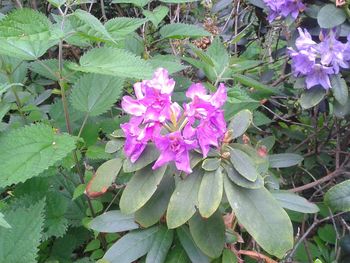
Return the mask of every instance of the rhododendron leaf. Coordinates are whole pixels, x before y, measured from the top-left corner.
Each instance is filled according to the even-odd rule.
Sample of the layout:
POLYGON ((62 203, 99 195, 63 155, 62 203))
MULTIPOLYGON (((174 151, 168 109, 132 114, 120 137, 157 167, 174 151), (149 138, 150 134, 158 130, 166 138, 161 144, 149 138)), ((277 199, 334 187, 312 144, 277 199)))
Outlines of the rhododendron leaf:
POLYGON ((238 149, 230 149, 230 158, 231 162, 236 170, 244 177, 248 180, 252 182, 256 180, 259 175, 259 174, 256 168, 255 168, 253 160, 244 152, 238 149))
POLYGON ((223 177, 222 170, 223 169, 219 168, 215 171, 209 172, 205 172, 202 179, 199 190, 198 195, 198 208, 201 215, 206 218, 210 217, 218 208, 221 202, 223 194, 223 177))
POLYGON ((299 212, 304 213, 316 213, 320 210, 319 209, 315 204, 310 202, 306 199, 293 193, 285 191, 274 191, 276 192, 272 192, 273 197, 279 202, 282 207, 290 210, 299 212))
POLYGON ((226 164, 224 165, 225 171, 226 172, 224 172, 232 182, 239 186, 246 188, 252 189, 256 189, 260 188, 264 186, 264 181, 261 175, 260 174, 254 182, 249 181, 240 174, 238 172, 232 165, 233 164, 226 164))
POLYGON ((124 172, 128 173, 136 171, 141 169, 153 162, 159 157, 159 152, 154 145, 155 144, 148 144, 145 149, 141 155, 137 160, 135 163, 132 163, 128 157, 124 162, 123 167, 124 172))
POLYGON ((334 186, 329 190, 327 192, 325 196, 325 201, 327 205, 336 211, 350 211, 350 180, 347 180, 334 186))
POLYGON ((122 214, 119 210, 115 210, 113 211, 109 211, 100 215, 96 217, 89 223, 89 227, 94 230, 97 231, 105 233, 111 233, 122 232, 131 230, 139 228, 138 224, 136 224, 134 219, 134 215, 126 215, 122 214))
POLYGON ((269 192, 265 188, 255 189, 250 189, 242 188, 233 184, 228 178, 225 178, 224 185, 226 196, 238 221, 257 242, 260 246, 270 254, 282 258, 286 252, 293 247, 293 231, 292 224, 287 214, 269 192))
POLYGON ((149 252, 156 234, 158 231, 158 227, 153 227, 148 229, 132 231, 125 235, 109 248, 103 258, 107 260, 110 263, 120 263, 122 262, 129 263, 133 262, 144 255, 149 252))
POLYGON ((202 164, 202 168, 207 171, 214 171, 218 169, 220 167, 221 159, 217 158, 208 158, 204 160, 202 164))
POLYGON ((189 221, 189 226, 190 232, 197 246, 207 255, 212 258, 216 258, 220 256, 224 247, 225 239, 225 225, 221 213, 218 211, 206 219, 202 218, 197 212, 189 221))
POLYGON ((233 74, 233 79, 236 80, 244 85, 255 89, 264 93, 265 94, 269 95, 278 93, 277 90, 274 89, 266 85, 259 81, 245 75, 237 74, 233 74))
POLYGON ((342 24, 346 19, 346 15, 344 11, 340 8, 337 8, 333 3, 331 4, 324 5, 318 13, 317 18, 318 23, 321 28, 333 28, 342 24))
POLYGON ((123 213, 128 214, 133 213, 145 205, 155 192, 165 173, 167 166, 163 166, 155 170, 153 170, 151 165, 150 165, 136 172, 128 183, 121 197, 120 202, 120 208, 123 213))
POLYGON ((253 119, 253 115, 251 111, 246 109, 244 110, 243 110, 234 115, 228 127, 228 129, 232 130, 233 134, 233 138, 237 138, 244 134, 251 124, 253 119))
POLYGON ((184 224, 193 216, 196 211, 196 206, 198 203, 198 194, 202 178, 202 174, 203 170, 197 168, 193 173, 189 175, 184 179, 178 182, 176 187, 170 199, 166 217, 168 228, 175 228, 180 226, 184 224))
POLYGON ((304 159, 301 155, 292 153, 284 153, 280 154, 273 154, 268 156, 269 162, 271 168, 281 168, 294 166, 300 164, 303 160, 304 159))
POLYGON ((97 170, 93 178, 91 179, 86 188, 86 193, 89 197, 94 198, 104 194, 112 184, 115 180, 122 167, 122 160, 118 158, 116 158, 108 161, 102 164, 97 170))
POLYGON ((302 108, 307 109, 311 108, 315 106, 322 101, 326 94, 326 91, 321 87, 317 86, 305 91, 304 92, 301 96, 299 100, 299 102, 302 107, 302 108))
POLYGON ((177 227, 176 232, 178 237, 182 245, 191 261, 192 262, 208 263, 212 260, 208 257, 199 249, 195 243, 187 226, 182 226, 178 228, 177 227))
POLYGON ((332 92, 335 98, 341 105, 345 105, 347 103, 348 99, 348 87, 345 80, 338 74, 337 75, 333 75, 330 77, 332 88, 332 92))
POLYGON ((165 259, 168 252, 172 244, 174 235, 174 230, 170 229, 168 229, 164 226, 161 226, 156 234, 151 248, 147 255, 146 259, 146 263, 160 263, 165 262, 165 259))
POLYGON ((0 187, 2 187, 16 183, 23 182, 30 178, 37 176, 48 168, 64 158, 75 148, 75 138, 66 134, 57 134, 50 126, 42 124, 34 124, 36 125, 27 126, 13 130, 5 135, 0 136, 0 145, 2 150, 0 154, 1 159, 0 168, 2 172, 0 179, 0 187))
POLYGON ((145 205, 135 212, 135 219, 137 223, 146 228, 151 226, 158 222, 165 212, 168 206, 169 201, 172 194, 175 188, 175 184, 174 177, 169 168, 165 174, 162 180, 158 186, 156 191, 152 197, 147 202, 145 205))

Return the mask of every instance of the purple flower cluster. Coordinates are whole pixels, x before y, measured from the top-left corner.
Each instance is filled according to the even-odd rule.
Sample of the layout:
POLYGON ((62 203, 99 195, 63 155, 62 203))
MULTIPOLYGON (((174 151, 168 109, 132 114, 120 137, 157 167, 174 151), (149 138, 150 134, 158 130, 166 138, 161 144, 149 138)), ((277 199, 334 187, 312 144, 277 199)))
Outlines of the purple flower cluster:
POLYGON ((331 85, 329 75, 338 74, 341 68, 349 68, 350 54, 350 47, 349 36, 347 43, 343 43, 337 40, 335 31, 333 30, 321 32, 320 37, 321 42, 317 43, 313 41, 311 36, 307 30, 305 29, 298 28, 299 36, 296 40, 296 45, 297 51, 289 47, 289 53, 292 59, 292 69, 296 77, 301 76, 305 76, 306 85, 308 89, 316 85, 320 85, 325 89, 331 88, 331 85))
POLYGON ((134 88, 136 99, 129 96, 123 96, 122 106, 123 110, 132 116, 129 122, 121 125, 121 127, 126 137, 124 149, 126 155, 130 158, 131 162, 135 162, 140 156, 146 147, 148 142, 153 142, 160 154, 153 167, 154 170, 169 162, 174 161, 177 169, 191 174, 190 159, 189 152, 194 149, 200 149, 205 158, 209 151, 211 146, 218 147, 220 140, 224 135, 226 131, 226 125, 223 112, 221 108, 227 99, 227 92, 225 87, 222 83, 214 94, 208 94, 205 88, 202 84, 198 83, 191 85, 185 95, 192 101, 184 105, 182 109, 176 102, 171 102, 171 96, 176 82, 168 76, 167 70, 160 68, 154 72, 153 79, 140 82, 134 84, 134 88))
POLYGON ((268 8, 268 19, 270 23, 278 17, 282 16, 283 17, 288 17, 289 15, 294 19, 296 19, 299 13, 305 9, 305 5, 300 1, 302 0, 263 0, 266 5, 268 8))

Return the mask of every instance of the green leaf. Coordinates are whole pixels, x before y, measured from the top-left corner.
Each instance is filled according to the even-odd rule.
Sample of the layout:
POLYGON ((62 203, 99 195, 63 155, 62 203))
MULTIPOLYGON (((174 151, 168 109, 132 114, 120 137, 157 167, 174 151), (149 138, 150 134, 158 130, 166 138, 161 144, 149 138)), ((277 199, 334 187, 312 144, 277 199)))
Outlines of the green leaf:
POLYGON ((278 203, 273 197, 265 188, 255 189, 252 190, 236 186, 225 177, 224 186, 227 198, 239 222, 257 242, 260 246, 270 254, 282 258, 287 251, 293 247, 293 230, 291 222, 286 212, 280 207, 278 203))
POLYGON ((251 124, 253 119, 253 115, 251 111, 246 109, 247 110, 243 110, 234 115, 228 127, 228 129, 231 129, 233 133, 233 138, 237 138, 244 134, 251 124))
POLYGON ((230 249, 225 248, 223 252, 222 259, 222 263, 236 263, 238 262, 237 257, 230 249))
POLYGON ((84 184, 79 184, 75 189, 73 195, 72 200, 74 200, 83 195, 85 191, 86 187, 86 185, 84 184))
POLYGON ((267 95, 276 94, 277 92, 276 90, 256 80, 245 75, 237 74, 233 74, 233 79, 236 80, 242 84, 249 87, 256 89, 257 91, 261 91, 267 94, 267 95))
POLYGON ((183 65, 179 62, 177 57, 169 55, 156 55, 156 56, 149 60, 147 61, 151 64, 154 69, 156 69, 160 67, 164 68, 168 70, 169 74, 172 74, 183 70, 187 68, 187 67, 183 65))
POLYGON ((42 230, 44 222, 44 215, 43 217, 45 203, 43 200, 27 208, 20 207, 15 210, 5 213, 5 220, 11 223, 11 228, 0 228, 0 262, 22 262, 35 263, 37 257, 38 247, 40 244, 42 230))
POLYGON ((70 99, 73 107, 78 110, 86 113, 92 116, 97 116, 105 112, 110 109, 113 104, 117 101, 121 94, 123 89, 123 85, 124 81, 118 77, 114 77, 105 75, 93 74, 85 74, 74 85, 70 99))
POLYGON ((214 64, 214 67, 217 73, 216 79, 217 77, 219 81, 220 80, 226 77, 230 77, 230 75, 226 74, 230 72, 228 70, 229 64, 229 60, 230 58, 226 48, 221 41, 219 37, 216 37, 212 42, 206 52, 206 55, 210 57, 214 64))
POLYGON ((326 28, 326 29, 335 27, 342 24, 346 19, 346 15, 344 11, 340 8, 338 8, 333 4, 326 4, 328 5, 324 5, 318 13, 317 18, 318 23, 321 28, 326 28))
POLYGON ((84 253, 92 251, 99 249, 101 244, 99 240, 97 239, 95 239, 91 241, 86 245, 85 251, 84 249, 84 253))
POLYGON ((138 7, 142 7, 146 5, 151 0, 113 0, 112 3, 125 4, 132 4, 138 7))
POLYGON ((324 199, 327 205, 336 211, 350 211, 350 180, 347 180, 334 186, 329 190, 327 192, 325 195, 324 199))
POLYGON ((105 24, 105 28, 114 39, 119 40, 123 39, 137 29, 147 21, 146 19, 135 18, 123 17, 117 17, 110 20, 105 24))
POLYGON ((8 228, 12 228, 11 227, 4 218, 4 216, 1 212, 0 214, 0 227, 8 228))
POLYGON ((153 225, 158 222, 165 212, 167 208, 171 195, 174 191, 175 187, 174 177, 169 168, 165 174, 156 191, 150 199, 145 205, 135 212, 135 219, 138 224, 145 228, 149 227, 153 225))
POLYGON ((218 169, 220 167, 221 159, 217 158, 208 158, 204 160, 202 164, 202 168, 207 171, 214 171, 218 169))
POLYGON ((201 169, 196 169, 193 173, 189 175, 184 179, 178 182, 174 191, 170 199, 167 211, 166 218, 167 224, 170 229, 179 227, 184 224, 193 216, 196 211, 196 206, 198 202, 198 193, 200 186, 202 178, 201 169))
POLYGON ((73 69, 85 72, 101 74, 116 76, 124 78, 135 78, 146 79, 151 78, 153 72, 153 68, 144 60, 124 50, 120 49, 111 48, 105 47, 100 48, 95 48, 85 53, 80 59, 80 66, 74 65, 70 65, 73 69))
POLYGON ((221 202, 223 194, 223 178, 222 169, 220 168, 215 171, 211 172, 205 172, 201 182, 198 194, 198 206, 199 212, 203 217, 207 218, 211 216, 218 208, 221 202))
POLYGON ((230 159, 233 166, 238 172, 248 180, 252 182, 253 182, 258 178, 259 174, 253 163, 252 159, 244 152, 240 150, 236 149, 230 149, 230 159))
POLYGON ((109 211, 100 215, 96 217, 89 223, 89 227, 94 230, 100 232, 107 233, 111 233, 122 232, 132 230, 139 228, 138 224, 135 223, 134 215, 126 215, 122 214, 119 210, 112 210, 114 211, 109 211))
POLYGON ((246 188, 252 189, 256 189, 260 188, 264 186, 264 181, 261 175, 258 176, 256 181, 254 182, 252 182, 248 180, 239 174, 237 170, 231 165, 233 164, 226 164, 224 165, 225 171, 225 173, 229 178, 232 182, 239 186, 246 188))
POLYGON ((283 153, 281 154, 273 154, 268 156, 269 162, 271 168, 281 168, 294 166, 300 164, 303 160, 304 159, 301 155, 297 154, 289 153, 283 153))
POLYGON ((293 193, 282 191, 275 191, 277 192, 272 192, 273 197, 279 202, 282 207, 290 210, 299 212, 304 213, 315 213, 319 212, 319 208, 314 204, 310 202, 306 199, 293 193))
POLYGON ((174 235, 174 231, 163 226, 162 225, 156 234, 152 245, 149 252, 148 253, 146 259, 146 263, 163 263, 172 244, 174 235))
POLYGON ((181 245, 176 245, 168 254, 166 258, 166 263, 191 263, 190 259, 188 257, 186 252, 181 245))
POLYGON ((66 3, 66 0, 49 0, 47 1, 56 7, 59 7, 66 3))
POLYGON ((156 147, 152 144, 148 144, 147 146, 140 157, 138 158, 136 162, 132 163, 128 158, 124 161, 123 168, 124 172, 128 173, 137 171, 145 167, 153 162, 159 157, 159 153, 156 147))
POLYGON ((218 211, 210 217, 206 219, 202 218, 198 213, 189 220, 189 226, 190 232, 197 246, 207 255, 212 258, 216 258, 220 256, 224 247, 225 241, 225 225, 221 213, 218 211))
POLYGON ((161 2, 166 3, 176 4, 187 3, 196 2, 200 0, 161 0, 161 2))
POLYGON ((136 260, 147 253, 148 253, 151 248, 153 241, 155 236, 158 231, 158 227, 152 227, 152 228, 130 232, 117 241, 114 245, 110 247, 106 253, 103 258, 107 260, 110 263, 130 263, 136 260))
POLYGON ((196 37, 210 36, 210 33, 205 30, 202 28, 194 25, 179 23, 176 23, 172 24, 168 24, 162 27, 159 31, 163 39, 164 38, 175 38, 196 37))
POLYGON ((89 197, 94 198, 95 198, 105 193, 115 180, 121 169, 122 165, 122 160, 118 158, 114 158, 102 164, 97 170, 93 178, 91 179, 86 188, 86 193, 89 197))
POLYGON ((345 105, 347 103, 348 99, 348 89, 347 85, 345 81, 341 76, 342 75, 338 74, 336 75, 331 75, 330 79, 331 81, 332 91, 335 98, 341 105, 345 105))
POLYGON ((199 249, 193 240, 193 239, 187 226, 182 226, 178 228, 177 227, 176 232, 178 237, 182 245, 191 261, 192 262, 205 263, 209 263, 210 259, 199 249))
POLYGON ((160 6, 162 5, 158 6, 152 11, 144 10, 143 11, 143 15, 151 21, 153 25, 157 28, 159 24, 169 12, 169 8, 165 6, 160 6))
POLYGON ((315 106, 322 101, 326 94, 325 90, 321 87, 318 87, 318 86, 304 91, 299 100, 299 102, 302 107, 302 108, 307 109, 311 108, 315 106))
POLYGON ((326 224, 325 226, 319 227, 317 233, 320 238, 324 241, 330 244, 334 245, 337 241, 336 233, 333 225, 331 224, 326 224))
POLYGON ((126 214, 134 213, 134 212, 142 207, 152 196, 155 192, 165 173, 167 166, 163 166, 155 170, 152 169, 152 165, 150 165, 136 172, 128 183, 121 197, 119 206, 122 212, 126 214))
POLYGON ((23 182, 32 177, 37 176, 51 166, 54 165, 68 155, 75 147, 75 138, 65 134, 56 134, 53 129, 49 126, 41 124, 37 124, 14 130, 0 137, 0 146, 2 150, 0 154, 1 161, 0 166, 3 175, 0 178, 0 187, 4 187, 16 183, 23 182))

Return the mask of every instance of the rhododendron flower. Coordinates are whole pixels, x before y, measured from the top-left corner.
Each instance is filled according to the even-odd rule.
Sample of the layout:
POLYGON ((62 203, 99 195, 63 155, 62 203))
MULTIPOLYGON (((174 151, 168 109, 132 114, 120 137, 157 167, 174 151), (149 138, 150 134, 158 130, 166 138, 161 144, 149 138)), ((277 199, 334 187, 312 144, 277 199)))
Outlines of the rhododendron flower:
POLYGON ((295 20, 299 14, 299 12, 303 11, 305 9, 305 5, 300 1, 302 0, 263 0, 266 5, 268 8, 268 18, 269 22, 271 22, 280 16, 285 17, 291 16, 295 20))
POLYGON ((222 108, 227 98, 227 94, 226 87, 221 83, 216 92, 212 94, 208 93, 203 85, 199 83, 191 85, 185 95, 192 100, 181 108, 179 104, 171 102, 171 97, 175 84, 174 80, 169 78, 168 73, 165 69, 159 69, 155 72, 152 80, 145 80, 134 85, 136 99, 129 96, 124 97, 122 103, 122 107, 125 111, 133 116, 128 123, 121 125, 121 127, 124 132, 126 139, 124 150, 126 155, 130 158, 131 162, 135 162, 140 156, 149 142, 153 142, 161 154, 153 166, 153 170, 169 162, 174 161, 177 169, 186 173, 191 173, 190 162, 190 151, 195 149, 201 150, 204 157, 206 157, 211 147, 219 147, 222 139, 226 131, 226 124, 222 108))
POLYGON ((323 31, 321 32, 320 37, 321 42, 317 43, 312 40, 311 36, 306 29, 298 28, 299 36, 296 41, 297 51, 289 47, 289 53, 292 60, 292 69, 295 76, 301 76, 305 77, 306 87, 309 89, 316 85, 320 85, 325 89, 331 88, 330 75, 339 73, 340 68, 349 68, 350 54, 350 49, 349 38, 347 43, 343 43, 337 40, 335 30, 323 31))

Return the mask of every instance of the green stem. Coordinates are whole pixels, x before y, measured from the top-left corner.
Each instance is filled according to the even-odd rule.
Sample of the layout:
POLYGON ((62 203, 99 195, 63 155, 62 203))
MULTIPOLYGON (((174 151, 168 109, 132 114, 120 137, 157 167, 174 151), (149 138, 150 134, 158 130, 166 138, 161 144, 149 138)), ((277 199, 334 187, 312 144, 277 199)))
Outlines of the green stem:
POLYGON ((80 138, 82 132, 86 124, 87 120, 89 116, 89 114, 86 114, 85 118, 84 119, 81 127, 78 134, 78 138, 80 138))

